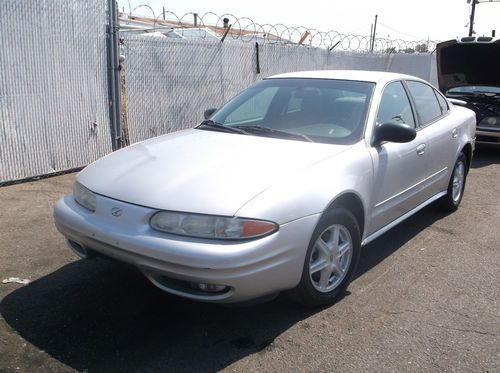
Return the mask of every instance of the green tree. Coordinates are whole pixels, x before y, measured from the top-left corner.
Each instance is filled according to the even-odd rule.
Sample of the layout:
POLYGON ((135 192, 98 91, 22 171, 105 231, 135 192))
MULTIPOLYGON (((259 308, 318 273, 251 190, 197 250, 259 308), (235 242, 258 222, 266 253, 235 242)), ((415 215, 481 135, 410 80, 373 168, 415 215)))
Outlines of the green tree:
POLYGON ((416 44, 415 50, 420 53, 427 53, 429 52, 428 47, 426 43, 416 44))

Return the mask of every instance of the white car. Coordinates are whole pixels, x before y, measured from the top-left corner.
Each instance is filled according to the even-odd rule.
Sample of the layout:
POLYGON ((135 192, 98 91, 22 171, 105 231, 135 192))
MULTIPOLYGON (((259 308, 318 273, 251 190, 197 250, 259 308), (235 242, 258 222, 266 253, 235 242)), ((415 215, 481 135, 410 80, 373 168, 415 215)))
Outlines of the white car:
POLYGON ((135 265, 158 287, 170 293, 201 301, 231 303, 270 297, 287 289, 302 303, 314 306, 328 304, 339 298, 353 276, 360 254, 360 248, 435 200, 449 211, 455 210, 461 201, 474 147, 475 116, 472 111, 452 104, 431 85, 415 77, 391 73, 355 71, 316 71, 278 75, 256 83, 216 111, 208 109, 205 120, 195 128, 157 137, 115 152, 88 166, 77 176, 73 193, 62 198, 54 208, 55 223, 74 252, 84 258, 103 256, 135 265))

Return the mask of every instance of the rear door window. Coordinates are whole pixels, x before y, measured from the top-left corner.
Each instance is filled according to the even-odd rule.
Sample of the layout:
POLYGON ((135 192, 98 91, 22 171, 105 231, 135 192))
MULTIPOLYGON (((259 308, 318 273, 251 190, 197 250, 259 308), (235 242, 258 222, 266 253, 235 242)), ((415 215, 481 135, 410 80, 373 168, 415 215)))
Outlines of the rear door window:
POLYGON ((442 110, 433 88, 424 83, 415 81, 406 81, 407 86, 415 104, 417 113, 420 121, 420 126, 424 127, 430 124, 442 115, 442 110))

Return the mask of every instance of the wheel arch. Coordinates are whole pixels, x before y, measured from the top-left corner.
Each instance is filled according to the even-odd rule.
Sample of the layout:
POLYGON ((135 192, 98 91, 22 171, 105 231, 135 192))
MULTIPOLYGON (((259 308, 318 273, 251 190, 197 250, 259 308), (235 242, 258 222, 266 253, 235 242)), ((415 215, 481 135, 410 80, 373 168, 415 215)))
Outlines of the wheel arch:
POLYGON ((365 210, 364 205, 360 197, 356 193, 352 192, 345 192, 334 199, 328 206, 326 210, 330 210, 338 207, 344 208, 353 214, 357 221, 359 226, 361 238, 363 236, 365 224, 365 210))
POLYGON ((468 144, 465 144, 461 151, 465 155, 467 163, 467 171, 469 170, 471 165, 473 152, 472 146, 470 143, 466 143, 468 144))

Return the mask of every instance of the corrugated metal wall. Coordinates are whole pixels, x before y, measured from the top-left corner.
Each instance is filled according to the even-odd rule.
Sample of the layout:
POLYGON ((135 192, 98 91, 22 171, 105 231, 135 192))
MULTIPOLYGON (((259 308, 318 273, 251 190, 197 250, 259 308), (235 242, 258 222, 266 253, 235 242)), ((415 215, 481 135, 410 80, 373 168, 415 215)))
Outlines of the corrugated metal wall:
POLYGON ((367 54, 343 52, 329 52, 325 49, 272 44, 259 45, 259 60, 260 74, 257 74, 257 55, 255 43, 228 40, 222 43, 216 40, 200 39, 178 39, 168 38, 158 33, 142 34, 122 32, 121 36, 124 40, 126 101, 129 134, 131 143, 178 130, 193 127, 202 120, 204 109, 211 107, 218 107, 255 81, 274 74, 294 71, 332 69, 357 69, 401 72, 418 76, 433 83, 437 82, 435 67, 435 56, 428 54, 403 55, 399 54, 367 54))
POLYGON ((40 0, 34 1, 0 0, 0 182, 13 180, 65 170, 85 165, 111 151, 111 140, 109 119, 106 40, 107 8, 104 0, 40 0))

